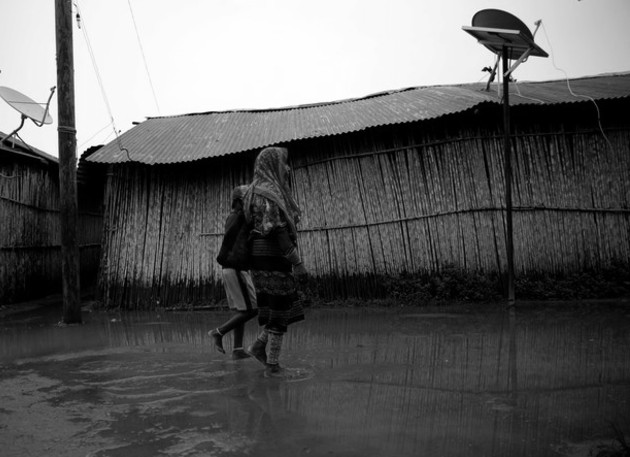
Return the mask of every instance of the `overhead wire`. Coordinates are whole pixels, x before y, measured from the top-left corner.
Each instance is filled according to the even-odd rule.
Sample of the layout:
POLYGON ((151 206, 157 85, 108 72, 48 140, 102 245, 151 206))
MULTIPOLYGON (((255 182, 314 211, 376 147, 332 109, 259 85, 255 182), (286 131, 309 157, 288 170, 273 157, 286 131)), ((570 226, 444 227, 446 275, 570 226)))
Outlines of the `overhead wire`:
POLYGON ((143 60, 144 65, 151 89, 153 97, 158 113, 161 114, 159 105, 153 83, 149 69, 143 46, 141 41, 140 36, 131 3, 131 0, 128 0, 129 9, 134 27, 138 43, 143 60))
POLYGON ((542 100, 535 98, 526 96, 522 94, 519 87, 520 83, 521 82, 515 81, 514 88, 515 86, 518 96, 524 99, 529 100, 536 102, 538 102, 540 104, 544 104, 546 103, 542 100))
POLYGON ((96 132, 89 138, 82 143, 79 147, 80 150, 83 146, 84 146, 90 142, 98 135, 106 129, 111 126, 111 122, 110 122, 106 124, 106 125, 96 132))
POLYGON ((597 113, 597 121, 599 129, 602 135, 608 144, 612 151, 614 148, 611 142, 608 137, 605 133, 603 127, 601 123, 601 115, 599 107, 595 99, 587 95, 577 94, 572 90, 570 83, 569 78, 567 74, 563 69, 558 67, 556 64, 552 45, 546 30, 544 23, 541 21, 542 25, 542 29, 546 40, 550 50, 550 54, 553 67, 564 74, 568 90, 571 95, 577 98, 584 98, 591 101, 594 105, 597 113))
POLYGON ((113 135, 117 132, 113 131, 112 131, 107 135, 108 136, 104 138, 103 142, 107 142, 112 136, 113 135))
POLYGON ((96 60, 91 44, 88 33, 85 18, 82 17, 79 5, 79 0, 77 0, 73 3, 77 11, 76 16, 78 28, 82 31, 91 60, 101 92, 102 96, 110 118, 110 124, 116 137, 118 146, 121 151, 125 152, 129 161, 133 161, 130 156, 129 151, 123 146, 119 135, 119 131, 116 127, 112 111, 96 60))

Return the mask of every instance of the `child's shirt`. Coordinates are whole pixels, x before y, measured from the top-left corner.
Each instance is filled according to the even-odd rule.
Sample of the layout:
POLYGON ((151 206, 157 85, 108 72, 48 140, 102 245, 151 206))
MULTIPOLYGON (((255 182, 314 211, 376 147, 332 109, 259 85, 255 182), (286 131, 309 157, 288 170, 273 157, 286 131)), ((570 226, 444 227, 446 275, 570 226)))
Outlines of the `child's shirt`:
POLYGON ((249 248, 248 243, 250 231, 242 210, 233 210, 226 219, 225 225, 224 236, 219 253, 217 257, 217 262, 225 268, 231 268, 239 270, 245 270, 249 269, 248 261, 249 257, 249 248))

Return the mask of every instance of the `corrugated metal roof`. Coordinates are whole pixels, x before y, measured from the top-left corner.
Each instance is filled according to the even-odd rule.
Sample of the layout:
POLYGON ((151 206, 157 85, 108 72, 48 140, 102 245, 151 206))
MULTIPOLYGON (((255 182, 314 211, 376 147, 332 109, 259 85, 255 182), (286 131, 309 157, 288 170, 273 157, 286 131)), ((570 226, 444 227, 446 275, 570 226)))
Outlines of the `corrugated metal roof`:
MULTIPOLYGON (((131 160, 147 164, 164 164, 186 162, 232 154, 294 140, 328 136, 359 131, 373 127, 433 119, 442 116, 468 110, 483 102, 501 103, 495 84, 487 92, 485 83, 462 85, 417 87, 370 95, 362 98, 326 103, 262 110, 246 110, 199 113, 175 116, 150 118, 120 136, 120 143, 127 151, 121 150, 118 141, 113 141, 91 155, 87 161, 101 163, 119 163, 131 160)), ((630 73, 615 75, 605 75, 580 79, 510 84, 510 104, 551 104, 581 102, 590 98, 597 100, 626 97, 630 97, 630 73)))
MULTIPOLYGON (((38 159, 45 163, 49 163, 58 164, 58 158, 25 143, 14 136, 9 138, 4 141, 0 142, 0 149, 6 153, 10 153, 22 156, 25 156, 38 159)), ((4 138, 8 135, 0 131, 0 139, 4 138)))

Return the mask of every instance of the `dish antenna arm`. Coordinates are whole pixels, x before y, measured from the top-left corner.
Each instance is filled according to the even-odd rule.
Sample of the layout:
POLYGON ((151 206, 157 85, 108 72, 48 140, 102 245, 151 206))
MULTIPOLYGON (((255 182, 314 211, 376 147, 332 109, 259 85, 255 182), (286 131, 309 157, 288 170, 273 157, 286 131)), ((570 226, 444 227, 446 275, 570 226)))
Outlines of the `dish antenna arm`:
POLYGON ((487 82, 486 87, 486 91, 489 91, 490 85, 494 80, 496 76, 500 58, 498 55, 494 65, 492 69, 490 69, 490 76, 487 82))
MULTIPOLYGON (((31 120, 39 127, 43 126, 48 115, 51 100, 56 89, 56 86, 52 86, 50 90, 50 94, 48 98, 43 116, 41 121, 37 121, 34 119, 31 120)), ((24 115, 21 116, 24 118, 24 115)))
POLYGON ((17 136, 17 132, 22 128, 27 117, 26 115, 22 114, 21 117, 21 122, 19 126, 12 132, 9 134, 5 136, 4 136, 0 142, 4 143, 7 139, 15 135, 17 136))
POLYGON ((534 49, 530 47, 514 62, 508 70, 508 71, 504 73, 504 78, 508 78, 513 71, 522 63, 527 60, 527 59, 533 50, 534 49))

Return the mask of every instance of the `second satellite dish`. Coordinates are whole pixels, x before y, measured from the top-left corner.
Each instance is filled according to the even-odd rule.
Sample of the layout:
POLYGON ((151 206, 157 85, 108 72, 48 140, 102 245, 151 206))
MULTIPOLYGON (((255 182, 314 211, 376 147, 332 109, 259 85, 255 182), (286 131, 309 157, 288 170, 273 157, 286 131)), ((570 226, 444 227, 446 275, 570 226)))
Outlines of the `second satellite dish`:
POLYGON ((506 51, 508 59, 513 60, 523 61, 530 56, 548 57, 547 53, 534 42, 534 37, 530 30, 519 18, 505 11, 494 9, 486 9, 478 12, 473 16, 471 27, 463 26, 462 28, 477 39, 483 45, 494 53, 501 55, 506 51))
POLYGON ((477 27, 497 29, 509 29, 519 31, 525 36, 532 40, 533 40, 533 35, 527 26, 517 17, 507 12, 496 9, 485 9, 477 12, 472 19, 472 26, 477 27))

